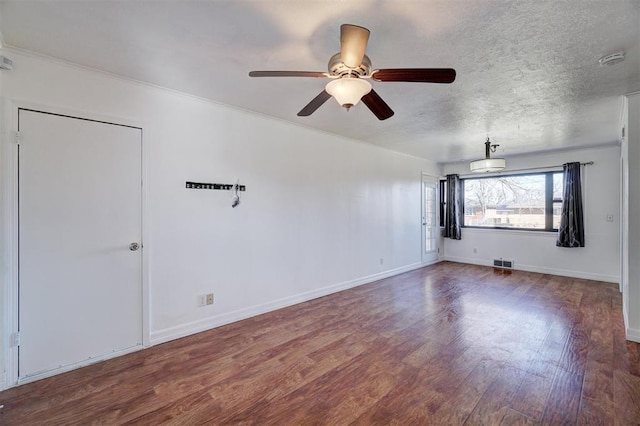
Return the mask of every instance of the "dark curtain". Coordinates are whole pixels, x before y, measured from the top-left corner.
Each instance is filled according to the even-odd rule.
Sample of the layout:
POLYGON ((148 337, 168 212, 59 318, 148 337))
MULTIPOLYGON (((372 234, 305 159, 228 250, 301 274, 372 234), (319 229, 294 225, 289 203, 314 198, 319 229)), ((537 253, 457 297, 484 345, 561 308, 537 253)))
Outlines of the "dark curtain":
POLYGON ((445 219, 444 237, 459 240, 461 239, 461 213, 460 209, 461 203, 461 184, 458 174, 447 175, 447 181, 445 219))
POLYGON ((572 162, 563 165, 564 174, 563 181, 563 197, 561 219, 556 246, 563 247, 585 247, 582 197, 581 190, 581 175, 580 177, 581 166, 579 162, 572 162))

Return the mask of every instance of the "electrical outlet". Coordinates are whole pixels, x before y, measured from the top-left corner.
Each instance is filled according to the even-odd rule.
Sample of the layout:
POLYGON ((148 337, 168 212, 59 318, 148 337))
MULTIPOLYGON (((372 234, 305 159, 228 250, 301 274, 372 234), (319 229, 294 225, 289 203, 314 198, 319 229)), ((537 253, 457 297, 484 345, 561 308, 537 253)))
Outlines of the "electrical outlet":
POLYGON ((199 295, 198 298, 198 307, 202 307, 206 306, 206 295, 199 295))
POLYGON ((214 302, 214 294, 212 293, 206 295, 206 305, 212 305, 214 302))

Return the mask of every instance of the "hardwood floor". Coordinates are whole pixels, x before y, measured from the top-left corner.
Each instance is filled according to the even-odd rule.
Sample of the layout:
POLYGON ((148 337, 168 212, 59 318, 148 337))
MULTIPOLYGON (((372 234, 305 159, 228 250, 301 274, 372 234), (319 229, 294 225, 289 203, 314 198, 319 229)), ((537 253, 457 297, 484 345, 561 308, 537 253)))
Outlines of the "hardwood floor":
POLYGON ((615 284, 445 262, 283 309, 50 378, 0 392, 0 425, 64 424, 259 424, 272 425, 467 424, 471 425, 528 424, 640 424, 640 345, 624 340, 620 292, 615 284))

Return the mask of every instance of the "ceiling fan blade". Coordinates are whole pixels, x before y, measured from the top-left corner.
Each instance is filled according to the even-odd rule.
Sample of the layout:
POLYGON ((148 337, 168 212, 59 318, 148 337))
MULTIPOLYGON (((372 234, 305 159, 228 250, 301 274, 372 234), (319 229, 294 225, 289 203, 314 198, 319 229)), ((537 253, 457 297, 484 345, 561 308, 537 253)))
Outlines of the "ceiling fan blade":
POLYGON ((332 96, 324 90, 304 107, 297 115, 300 116, 309 116, 314 112, 332 96))
POLYGON ((382 69, 372 72, 372 78, 377 81, 386 82, 416 82, 439 83, 452 83, 456 77, 456 71, 451 68, 401 68, 397 69, 382 69))
POLYGON ((249 77, 314 77, 318 78, 327 77, 327 74, 324 72, 300 71, 253 71, 249 72, 249 77))
POLYGON ((364 104, 374 113, 379 120, 385 120, 389 118, 394 115, 394 112, 378 94, 372 89, 370 92, 361 99, 364 104))
POLYGON ((361 65, 364 57, 370 33, 370 31, 366 28, 350 24, 343 24, 341 27, 341 58, 343 63, 350 68, 355 68, 361 65))

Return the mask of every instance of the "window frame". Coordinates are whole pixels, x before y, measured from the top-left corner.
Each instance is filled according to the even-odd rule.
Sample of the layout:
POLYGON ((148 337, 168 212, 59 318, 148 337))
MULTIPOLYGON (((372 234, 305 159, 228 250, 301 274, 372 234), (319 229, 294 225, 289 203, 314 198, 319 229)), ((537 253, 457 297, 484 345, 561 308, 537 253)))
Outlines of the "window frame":
POLYGON ((440 228, 444 228, 445 224, 446 206, 447 201, 446 196, 446 179, 440 179, 439 182, 439 211, 440 215, 439 218, 440 228))
MULTIPOLYGON (((555 203, 562 203, 562 198, 554 198, 553 187, 554 179, 554 175, 558 174, 563 176, 563 170, 548 170, 522 173, 514 173, 484 176, 468 176, 460 177, 461 183, 461 199, 462 203, 461 208, 464 213, 465 205, 465 187, 464 182, 468 180, 493 179, 503 177, 538 176, 545 176, 545 198, 544 200, 545 228, 527 228, 496 226, 477 226, 465 224, 465 215, 462 213, 462 222, 461 227, 465 228, 474 229, 505 230, 511 231, 538 232, 558 232, 558 229, 553 227, 553 212, 555 203)), ((440 211, 444 213, 446 202, 444 194, 446 194, 446 180, 440 180, 440 188, 441 192, 440 205, 440 211)), ((444 214, 441 214, 440 227, 444 226, 444 214)))

